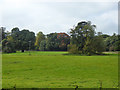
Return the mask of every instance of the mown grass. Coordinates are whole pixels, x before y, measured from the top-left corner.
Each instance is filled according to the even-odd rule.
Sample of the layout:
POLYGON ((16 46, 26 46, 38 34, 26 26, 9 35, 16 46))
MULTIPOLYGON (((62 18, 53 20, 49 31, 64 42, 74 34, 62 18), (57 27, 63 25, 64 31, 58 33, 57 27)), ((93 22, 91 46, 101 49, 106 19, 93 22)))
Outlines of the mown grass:
POLYGON ((10 54, 3 54, 2 57, 3 66, 2 64, 3 75, 2 84, 3 88, 11 88, 15 86, 15 84, 17 88, 72 88, 76 86, 74 85, 78 85, 80 89, 81 88, 99 88, 100 86, 100 82, 102 82, 102 87, 105 88, 110 88, 117 87, 118 81, 118 58, 117 54, 112 54, 100 56, 99 55, 95 56, 91 56, 65 55, 69 53, 67 52, 39 52, 41 51, 36 52, 32 51, 30 56, 28 52, 23 53, 19 52, 10 54))

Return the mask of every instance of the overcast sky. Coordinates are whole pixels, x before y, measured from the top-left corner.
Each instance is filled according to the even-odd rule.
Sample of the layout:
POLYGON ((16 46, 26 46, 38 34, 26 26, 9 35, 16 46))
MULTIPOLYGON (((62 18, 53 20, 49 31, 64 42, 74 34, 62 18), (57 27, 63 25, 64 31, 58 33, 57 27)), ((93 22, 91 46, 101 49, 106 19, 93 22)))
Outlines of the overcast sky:
POLYGON ((113 1, 115 2, 107 2, 109 1, 103 2, 98 2, 90 1, 92 2, 85 1, 87 2, 74 1, 74 2, 69 0, 69 1, 56 2, 56 1, 49 2, 47 1, 43 2, 39 0, 1 0, 0 3, 1 1, 0 6, 3 8, 0 8, 0 25, 6 27, 6 28, 9 32, 13 27, 19 27, 21 31, 23 29, 28 29, 37 33, 40 31, 41 31, 45 34, 51 33, 54 32, 69 32, 71 28, 79 22, 85 20, 90 21, 97 26, 96 31, 96 32, 100 31, 106 34, 109 34, 118 33, 118 4, 117 0, 113 1))

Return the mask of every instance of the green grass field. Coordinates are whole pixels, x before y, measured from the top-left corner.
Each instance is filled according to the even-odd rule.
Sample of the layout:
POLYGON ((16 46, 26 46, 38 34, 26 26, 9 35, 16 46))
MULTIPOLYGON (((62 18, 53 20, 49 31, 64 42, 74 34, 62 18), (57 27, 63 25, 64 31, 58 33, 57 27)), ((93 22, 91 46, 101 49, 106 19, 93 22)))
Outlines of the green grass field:
POLYGON ((2 57, 2 70, 3 74, 2 85, 3 88, 12 88, 16 85, 17 88, 74 88, 76 84, 77 86, 78 84, 79 88, 99 88, 100 86, 101 81, 102 83, 102 87, 105 88, 112 88, 117 87, 118 81, 118 58, 117 54, 112 54, 101 56, 85 56, 71 55, 67 55, 67 52, 42 52, 38 51, 34 52, 34 50, 29 57, 29 52, 25 52, 23 53, 19 52, 10 54, 3 54, 2 57))

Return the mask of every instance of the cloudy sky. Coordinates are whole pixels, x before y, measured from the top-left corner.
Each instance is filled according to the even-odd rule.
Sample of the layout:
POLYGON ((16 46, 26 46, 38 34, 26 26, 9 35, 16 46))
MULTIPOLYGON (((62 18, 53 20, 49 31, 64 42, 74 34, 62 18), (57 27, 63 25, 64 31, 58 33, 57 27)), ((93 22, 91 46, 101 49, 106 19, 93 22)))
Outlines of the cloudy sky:
POLYGON ((97 26, 96 31, 96 32, 100 31, 106 34, 109 34, 118 33, 118 1, 116 0, 109 2, 107 0, 103 2, 97 1, 99 2, 89 1, 81 2, 80 0, 72 1, 73 0, 61 1, 55 1, 53 0, 48 2, 47 0, 46 1, 38 0, 1 0, 0 6, 0 25, 6 27, 6 30, 10 31, 13 27, 19 27, 21 31, 23 29, 28 29, 37 33, 40 31, 41 31, 45 34, 47 34, 53 32, 69 32, 71 28, 79 22, 85 20, 90 21, 97 26))

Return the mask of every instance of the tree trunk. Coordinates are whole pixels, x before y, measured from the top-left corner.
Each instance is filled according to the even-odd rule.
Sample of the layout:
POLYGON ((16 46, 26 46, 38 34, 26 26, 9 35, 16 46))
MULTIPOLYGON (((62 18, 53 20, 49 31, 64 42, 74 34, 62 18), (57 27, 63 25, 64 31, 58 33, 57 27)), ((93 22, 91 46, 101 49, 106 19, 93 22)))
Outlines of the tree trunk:
POLYGON ((24 52, 24 50, 21 50, 21 52, 24 52))

